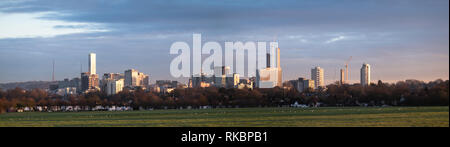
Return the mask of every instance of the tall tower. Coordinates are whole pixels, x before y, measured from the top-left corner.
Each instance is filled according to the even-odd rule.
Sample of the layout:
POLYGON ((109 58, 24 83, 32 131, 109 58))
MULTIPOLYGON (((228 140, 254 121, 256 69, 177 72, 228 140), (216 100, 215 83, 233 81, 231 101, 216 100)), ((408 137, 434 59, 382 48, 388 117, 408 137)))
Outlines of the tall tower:
POLYGON ((312 69, 311 70, 311 79, 314 80, 314 88, 317 89, 319 87, 323 87, 325 86, 324 81, 324 70, 322 68, 317 66, 318 67, 316 67, 312 69))
POLYGON ((344 84, 348 82, 349 80, 349 62, 351 61, 352 57, 351 55, 349 58, 345 63, 345 71, 342 71, 341 69, 341 84, 344 84))
POLYGON ((280 49, 278 46, 277 51, 277 64, 278 74, 277 74, 278 76, 277 79, 278 77, 277 82, 277 86, 282 87, 282 72, 280 60, 280 49))
POLYGON ((261 88, 272 88, 277 86, 282 87, 282 72, 280 58, 281 60, 280 53, 280 48, 278 48, 278 42, 271 42, 270 45, 270 53, 266 54, 266 59, 267 57, 266 64, 266 68, 261 69, 257 69, 256 73, 255 86, 261 88))
POLYGON ((365 63, 364 63, 361 69, 361 78, 360 82, 362 86, 366 86, 370 85, 370 65, 365 63))
POLYGON ((346 78, 345 75, 346 77, 345 70, 345 69, 340 69, 340 83, 341 85, 346 83, 346 78))
POLYGON ((89 70, 90 74, 96 74, 96 54, 94 53, 90 53, 89 56, 89 70))

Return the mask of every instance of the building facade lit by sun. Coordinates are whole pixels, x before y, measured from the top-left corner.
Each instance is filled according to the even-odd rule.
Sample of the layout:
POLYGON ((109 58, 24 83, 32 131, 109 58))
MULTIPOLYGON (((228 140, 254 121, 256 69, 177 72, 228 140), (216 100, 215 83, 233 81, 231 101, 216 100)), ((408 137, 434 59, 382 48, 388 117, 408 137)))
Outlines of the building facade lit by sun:
POLYGON ((88 57, 89 67, 89 72, 85 72, 81 73, 81 91, 83 92, 91 90, 96 90, 100 89, 99 85, 99 78, 97 74, 96 73, 96 54, 94 53, 90 53, 88 57))
POLYGON ((362 66, 361 70, 360 71, 361 76, 360 83, 361 85, 366 86, 370 85, 371 80, 370 73, 371 75, 370 71, 371 73, 370 69, 370 65, 365 63, 362 66))
POLYGON ((89 70, 90 74, 96 74, 96 54, 94 53, 90 53, 89 56, 89 70))
POLYGON ((320 87, 325 87, 324 78, 324 72, 323 68, 316 66, 318 67, 316 67, 312 69, 311 70, 311 79, 314 80, 314 88, 317 89, 320 87))
POLYGON ((280 60, 280 48, 276 48, 276 54, 275 51, 275 47, 271 46, 272 55, 268 54, 267 55, 266 60, 267 60, 266 64, 267 64, 266 68, 260 69, 257 70, 256 75, 256 87, 263 88, 272 88, 277 86, 282 87, 282 72, 280 60))

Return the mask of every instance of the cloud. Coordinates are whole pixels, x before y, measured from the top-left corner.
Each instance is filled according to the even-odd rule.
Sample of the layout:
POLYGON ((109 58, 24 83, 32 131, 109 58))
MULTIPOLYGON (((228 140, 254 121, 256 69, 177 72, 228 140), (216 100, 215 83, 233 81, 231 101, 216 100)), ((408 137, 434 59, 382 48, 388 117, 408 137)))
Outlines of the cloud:
MULTIPOLYGON (((233 0, 221 1, 199 0, 188 1, 182 0, 135 0, 131 1, 85 0, 0 0, 0 70, 0 81, 46 80, 38 77, 51 77, 44 74, 32 74, 28 69, 31 65, 37 69, 48 69, 50 62, 40 62, 36 59, 51 61, 51 58, 56 58, 60 67, 59 79, 79 76, 79 62, 86 62, 86 52, 98 52, 98 72, 120 72, 127 68, 137 67, 141 71, 151 74, 153 79, 166 79, 169 65, 171 57, 167 52, 172 42, 185 41, 191 45, 192 33, 201 33, 203 41, 272 41, 276 35, 282 52, 282 59, 305 59, 309 62, 299 62, 288 60, 282 63, 290 66, 285 69, 296 69, 308 72, 313 64, 327 64, 318 66, 327 67, 326 74, 333 73, 332 68, 338 66, 334 60, 346 60, 349 55, 359 59, 357 66, 366 61, 372 63, 379 62, 386 63, 385 55, 399 56, 408 53, 422 60, 433 58, 422 54, 428 52, 447 55, 439 60, 439 66, 448 67, 448 0, 425 1, 421 0, 394 1, 390 0, 363 1, 355 0, 335 1, 331 0, 311 1, 285 0, 281 1, 263 0, 233 0), (18 72, 30 72, 27 76, 14 76, 18 72)), ((408 70, 400 71, 390 64, 384 65, 393 69, 385 72, 397 73, 401 72, 408 73, 410 69, 424 68, 408 64, 403 65, 408 70)), ((300 76, 296 71, 286 71, 291 75, 300 76)), ((380 67, 374 64, 374 70, 380 67)), ((282 79, 293 78, 288 76, 282 79)))
POLYGON ((346 36, 339 36, 334 38, 333 38, 325 42, 326 44, 333 43, 338 41, 343 40, 347 38, 346 36))
POLYGON ((79 33, 107 32, 108 30, 98 23, 69 22, 60 20, 51 20, 39 19, 42 17, 56 13, 57 12, 47 12, 25 13, 4 13, 0 12, 0 24, 3 24, 0 28, 0 39, 11 38, 25 38, 48 37, 54 37, 60 35, 65 35, 79 33))

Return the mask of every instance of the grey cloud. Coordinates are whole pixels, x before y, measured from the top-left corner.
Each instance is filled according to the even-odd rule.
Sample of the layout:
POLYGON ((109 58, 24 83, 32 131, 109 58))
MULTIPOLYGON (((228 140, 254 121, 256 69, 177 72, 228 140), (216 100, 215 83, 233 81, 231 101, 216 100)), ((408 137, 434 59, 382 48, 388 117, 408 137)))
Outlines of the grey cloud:
MULTIPOLYGON (((30 64, 46 69, 49 63, 36 61, 58 58, 59 63, 68 67, 59 67, 68 71, 57 75, 62 77, 78 76, 79 62, 84 62, 88 52, 97 52, 100 72, 120 72, 127 68, 135 67, 154 76, 152 79, 167 78, 168 65, 172 56, 168 56, 168 49, 173 41, 185 41, 191 44, 193 33, 202 33, 204 39, 222 43, 226 41, 271 41, 275 38, 279 41, 287 73, 286 80, 301 76, 300 69, 308 71, 311 65, 323 64, 328 74, 332 74, 340 60, 344 61, 350 55, 355 56, 355 66, 360 66, 358 62, 372 61, 389 69, 396 69, 385 62, 379 60, 388 55, 392 60, 396 56, 415 55, 419 58, 432 58, 431 55, 423 55, 424 51, 448 55, 448 4, 448 0, 405 0, 401 1, 383 0, 342 0, 338 1, 326 0, 319 1, 313 0, 298 1, 294 0, 277 1, 267 0, 235 0, 213 1, 208 0, 182 1, 163 0, 149 1, 69 0, 60 1, 50 0, 30 1, 0 1, 0 13, 11 13, 54 12, 39 19, 60 20, 72 22, 99 23, 111 31, 64 35, 51 38, 17 39, 0 39, 0 46, 0 69, 26 69, 30 64), (347 39, 328 44, 323 43, 327 40, 343 35, 347 39), (3 64, 14 60, 15 66, 3 64)), ((0 73, 0 82, 9 81, 18 81, 24 77, 15 78, 13 73, 0 73)), ((81 28, 90 26, 76 25, 74 26, 56 26, 56 28, 81 28)), ((448 56, 439 59, 446 60, 443 66, 448 65, 448 56)), ((388 71, 387 76, 400 71, 388 71)), ((31 75, 28 80, 36 78, 31 75)), ((435 64, 435 60, 428 64, 435 64)), ((411 65, 404 65, 410 67, 415 67, 411 65)))

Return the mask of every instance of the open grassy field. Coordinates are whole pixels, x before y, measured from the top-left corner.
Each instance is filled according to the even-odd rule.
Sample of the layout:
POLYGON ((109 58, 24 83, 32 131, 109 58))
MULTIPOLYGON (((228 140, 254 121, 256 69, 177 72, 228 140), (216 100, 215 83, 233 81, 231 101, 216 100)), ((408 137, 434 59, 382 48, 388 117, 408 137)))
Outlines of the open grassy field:
POLYGON ((330 126, 381 126, 385 127, 398 126, 430 126, 449 127, 449 106, 443 107, 386 107, 382 108, 376 107, 354 107, 332 108, 236 108, 214 109, 190 110, 164 110, 142 111, 108 112, 36 112, 0 114, 0 126, 47 126, 64 127, 68 126, 105 127, 120 127, 124 126, 128 127, 147 126, 159 127, 166 126, 172 127, 177 126, 223 127, 278 127, 317 126, 321 127, 330 126))

